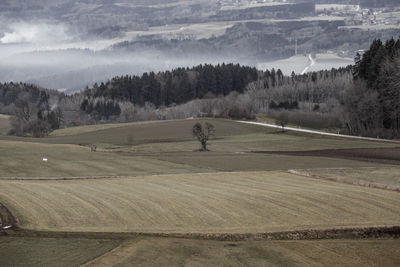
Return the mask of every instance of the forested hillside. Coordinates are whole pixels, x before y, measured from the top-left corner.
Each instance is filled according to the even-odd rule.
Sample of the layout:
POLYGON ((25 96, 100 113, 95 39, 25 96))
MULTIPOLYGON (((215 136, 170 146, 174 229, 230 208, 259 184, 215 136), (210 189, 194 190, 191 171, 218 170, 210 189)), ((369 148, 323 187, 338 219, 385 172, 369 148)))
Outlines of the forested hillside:
POLYGON ((53 129, 64 126, 116 121, 120 122, 144 120, 176 119, 200 116, 220 117, 237 119, 252 118, 256 115, 266 115, 277 120, 313 128, 331 128, 343 133, 375 137, 396 138, 400 136, 400 41, 392 38, 384 43, 377 38, 363 55, 358 55, 354 66, 297 75, 286 76, 278 69, 259 71, 255 68, 231 64, 209 65, 201 65, 190 68, 178 68, 170 71, 145 73, 140 76, 121 76, 115 77, 100 85, 96 84, 80 93, 69 96, 53 91, 49 91, 26 84, 4 84, 0 86, 0 112, 14 115, 14 135, 31 134, 37 136, 45 135, 53 129))

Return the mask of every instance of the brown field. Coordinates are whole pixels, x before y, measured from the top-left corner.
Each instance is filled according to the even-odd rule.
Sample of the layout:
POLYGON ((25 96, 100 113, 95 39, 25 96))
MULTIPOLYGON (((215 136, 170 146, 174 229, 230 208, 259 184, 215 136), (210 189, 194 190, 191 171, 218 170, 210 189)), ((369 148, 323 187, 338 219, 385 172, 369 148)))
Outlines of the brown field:
MULTIPOLYGON (((34 138, 0 137, 0 177, 49 177, 124 176, 181 173, 197 173, 221 171, 261 171, 297 169, 355 167, 379 167, 390 166, 377 162, 359 161, 355 156, 341 157, 322 157, 318 154, 272 154, 250 153, 254 151, 298 151, 355 148, 395 148, 397 144, 350 140, 293 133, 283 133, 264 127, 244 124, 227 120, 207 120, 216 126, 216 135, 209 145, 210 152, 198 152, 199 143, 192 138, 190 130, 193 124, 199 120, 176 121, 102 125, 84 126, 56 131, 49 138, 34 138), (98 152, 91 154, 89 144, 97 144, 98 152), (42 158, 48 158, 48 162, 42 162, 42 158)), ((391 161, 387 163, 397 164, 391 161)))
POLYGON ((0 200, 16 215, 22 228, 36 230, 86 232, 140 232, 163 233, 252 233, 312 229, 323 229, 380 226, 394 226, 400 224, 400 195, 395 192, 348 185, 277 172, 243 172, 237 173, 203 174, 134 177, 129 179, 76 180, 66 181, 0 181, 0 200))
MULTIPOLYGON (((226 120, 206 120, 216 125, 216 139, 210 140, 209 152, 198 152, 199 143, 191 137, 191 128, 198 120, 153 122, 87 126, 59 130, 42 139, 0 136, 0 192, 0 200, 17 218, 17 230, 0 231, 15 237, 0 237, 0 266, 76 266, 86 263, 90 266, 147 266, 151 265, 188 266, 394 266, 399 261, 400 247, 398 240, 376 239, 394 235, 370 235, 364 233, 371 227, 400 226, 400 197, 398 192, 357 186, 363 183, 376 183, 393 186, 399 186, 400 145, 396 144, 344 139, 288 132, 226 120), (255 237, 280 238, 282 231, 291 231, 285 235, 306 238, 323 238, 326 240, 282 241, 253 241, 255 237), (296 169, 316 178, 288 174, 288 169, 296 169), (247 240, 227 242, 195 239, 206 238, 222 240, 247 240), (90 144, 96 144, 98 152, 90 153, 90 144), (176 240, 173 236, 190 238, 176 240), (45 156, 49 162, 41 161, 45 156), (371 238, 364 241, 360 237, 371 238)), ((7 212, 0 208, 5 224, 14 224, 7 216, 7 212)))
MULTIPOLYGON (((324 150, 304 151, 292 151, 270 152, 264 152, 267 154, 277 154, 299 156, 307 156, 322 157, 337 158, 357 160, 375 162, 387 163, 396 165, 400 164, 400 147, 393 147, 391 148, 364 148, 342 149, 328 149, 324 150)), ((261 150, 259 153, 263 153, 261 150)))
POLYGON ((387 167, 385 168, 357 168, 321 169, 305 170, 305 172, 313 176, 329 179, 347 182, 369 186, 381 187, 395 190, 396 189, 400 191, 400 167, 387 167))
POLYGON ((0 266, 36 266, 40 267, 47 266, 59 266, 63 267, 74 266, 78 266, 81 264, 92 260, 111 250, 119 245, 122 241, 116 240, 90 239, 74 238, 65 238, 61 239, 51 238, 34 238, 8 237, 0 236, 0 266))
POLYGON ((265 242, 261 241, 239 242, 221 242, 174 239, 151 239, 127 240, 120 248, 84 266, 150 266, 240 266, 367 266, 396 266, 400 259, 400 240, 331 240, 309 241, 283 241, 265 242))
POLYGON ((272 171, 279 170, 300 169, 315 168, 313 167, 324 168, 357 167, 380 166, 382 167, 386 165, 376 163, 372 163, 347 159, 334 158, 311 156, 270 155, 238 152, 239 153, 225 153, 209 152, 206 156, 199 153, 187 153, 154 155, 153 158, 178 164, 189 165, 198 168, 212 169, 218 171, 272 171))
POLYGON ((205 172, 210 171, 207 169, 197 168, 139 156, 135 157, 127 157, 113 153, 100 152, 96 153, 91 153, 89 148, 76 145, 48 144, 14 141, 0 141, 0 177, 71 177, 94 176, 112 176, 121 175, 126 176, 156 174, 182 173, 195 172, 205 172), (48 158, 48 162, 43 162, 42 158, 48 158))
POLYGON ((227 242, 166 238, 140 238, 125 240, 88 239, 70 238, 30 238, 0 237, 0 266, 7 266, 108 266, 209 266, 362 266, 395 266, 400 260, 400 241, 396 239, 354 240, 340 239, 342 240, 265 241, 227 242))

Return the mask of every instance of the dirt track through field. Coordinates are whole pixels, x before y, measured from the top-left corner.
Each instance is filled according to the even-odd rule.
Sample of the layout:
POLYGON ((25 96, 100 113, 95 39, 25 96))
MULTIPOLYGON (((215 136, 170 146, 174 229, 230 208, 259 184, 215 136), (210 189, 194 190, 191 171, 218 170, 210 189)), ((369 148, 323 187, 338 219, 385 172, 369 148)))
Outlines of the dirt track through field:
POLYGON ((307 230, 279 232, 251 233, 199 233, 150 233, 132 232, 128 233, 118 232, 72 232, 44 231, 26 230, 15 227, 11 230, 0 230, 0 235, 15 237, 50 238, 75 238, 98 239, 109 239, 128 240, 134 238, 144 238, 148 237, 165 238, 190 239, 197 240, 232 241, 238 242, 241 241, 268 240, 310 240, 333 239, 343 239, 341 238, 352 239, 381 238, 400 238, 400 226, 391 226, 393 227, 342 228, 344 229, 307 230))

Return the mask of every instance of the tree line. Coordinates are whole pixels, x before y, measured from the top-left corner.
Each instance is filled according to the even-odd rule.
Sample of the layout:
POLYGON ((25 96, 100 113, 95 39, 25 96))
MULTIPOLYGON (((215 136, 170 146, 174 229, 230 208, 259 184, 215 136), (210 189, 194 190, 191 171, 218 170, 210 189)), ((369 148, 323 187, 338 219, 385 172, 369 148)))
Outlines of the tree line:
POLYGON ((11 83, 13 82, 0 84, 0 112, 13 115, 11 121, 12 130, 9 133, 20 136, 25 135, 31 135, 37 137, 41 137, 45 136, 50 132, 56 129, 59 129, 62 123, 63 117, 61 109, 56 105, 61 94, 57 93, 59 92, 42 89, 34 85, 23 83, 11 83))
POLYGON ((400 136, 400 39, 396 40, 393 38, 384 42, 378 39, 374 40, 369 49, 362 55, 357 55, 353 69, 353 74, 355 83, 348 95, 346 107, 348 118, 346 122, 346 126, 352 134, 358 134, 394 138, 400 136))
POLYGON ((91 108, 98 98, 102 98, 114 101, 125 102, 129 102, 136 105, 143 106, 147 103, 151 103, 157 107, 176 105, 182 104, 191 100, 209 96, 226 95, 233 91, 243 93, 247 84, 258 79, 258 71, 254 68, 231 64, 211 65, 206 64, 190 68, 178 68, 171 71, 160 72, 156 74, 155 72, 145 73, 140 76, 125 76, 115 77, 100 85, 96 84, 90 88, 87 87, 83 92, 85 98, 81 108, 89 114, 96 110, 91 108))

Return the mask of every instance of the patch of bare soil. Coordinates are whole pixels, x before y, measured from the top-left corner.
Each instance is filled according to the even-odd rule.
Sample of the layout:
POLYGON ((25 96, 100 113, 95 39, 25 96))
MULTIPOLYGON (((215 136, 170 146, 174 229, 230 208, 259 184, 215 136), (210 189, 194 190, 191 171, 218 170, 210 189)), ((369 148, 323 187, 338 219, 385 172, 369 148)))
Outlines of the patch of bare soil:
POLYGON ((346 149, 330 149, 322 150, 300 151, 253 151, 253 153, 272 154, 286 155, 295 156, 305 156, 322 157, 339 158, 372 162, 386 163, 400 165, 400 146, 395 148, 368 148, 346 149))

